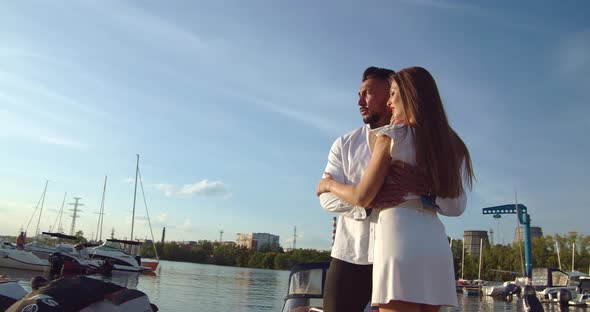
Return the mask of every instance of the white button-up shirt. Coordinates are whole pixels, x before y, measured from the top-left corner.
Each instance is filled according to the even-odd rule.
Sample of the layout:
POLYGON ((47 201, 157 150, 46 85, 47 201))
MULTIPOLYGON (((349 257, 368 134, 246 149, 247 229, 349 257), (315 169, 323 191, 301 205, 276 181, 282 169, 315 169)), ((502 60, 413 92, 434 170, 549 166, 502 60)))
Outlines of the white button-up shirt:
MULTIPOLYGON (((366 215, 366 210, 361 207, 353 206, 331 193, 322 193, 319 198, 322 209, 339 214, 335 238, 331 253, 332 257, 351 263, 368 265, 368 251, 370 235, 370 223, 366 215)), ((324 171, 330 174, 336 181, 346 184, 358 184, 371 157, 371 152, 368 142, 371 129, 366 125, 339 138, 332 144, 327 165, 324 171)))
MULTIPOLYGON (((369 218, 366 218, 366 211, 363 207, 354 206, 342 200, 332 193, 322 193, 319 198, 322 209, 339 214, 335 238, 331 253, 331 257, 351 263, 365 265, 369 264, 369 242, 372 236, 369 218)), ((341 183, 354 185, 358 184, 371 157, 371 153, 369 145, 369 133, 373 131, 378 135, 387 135, 396 140, 395 132, 400 131, 397 126, 387 126, 371 130, 367 124, 337 139, 332 145, 328 159, 328 163, 324 171, 328 173, 337 181, 341 183)), ((466 196, 464 192, 457 198, 435 198, 439 213, 448 216, 457 216, 462 214, 466 206, 466 196)), ((394 157, 395 159, 404 160, 409 163, 415 165, 415 160, 406 159, 402 157, 394 157)), ((414 194, 408 194, 405 199, 420 198, 414 194)), ((410 148, 410 152, 414 153, 414 149, 410 148)))

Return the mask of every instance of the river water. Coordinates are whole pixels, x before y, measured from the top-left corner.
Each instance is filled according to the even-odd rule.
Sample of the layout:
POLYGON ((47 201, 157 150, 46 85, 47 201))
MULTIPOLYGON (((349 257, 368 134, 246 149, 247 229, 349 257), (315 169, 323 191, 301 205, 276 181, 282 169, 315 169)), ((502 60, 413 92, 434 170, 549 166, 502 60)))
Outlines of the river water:
MULTIPOLYGON (((119 285, 143 291, 149 296, 151 302, 155 303, 162 311, 228 311, 248 312, 269 311, 280 312, 286 292, 289 272, 281 271, 230 267, 166 261, 161 261, 155 276, 133 273, 116 272, 110 277, 104 279, 119 285)), ((468 297, 458 294, 459 302, 459 308, 442 308, 443 312, 470 311, 522 311, 519 300, 515 299, 510 302, 495 300, 490 297, 468 297)), ((40 273, 0 268, 0 275, 8 276, 22 281, 24 287, 30 289, 30 278, 40 273)), ((545 312, 566 311, 587 311, 583 308, 566 308, 562 310, 556 305, 545 305, 545 312)))

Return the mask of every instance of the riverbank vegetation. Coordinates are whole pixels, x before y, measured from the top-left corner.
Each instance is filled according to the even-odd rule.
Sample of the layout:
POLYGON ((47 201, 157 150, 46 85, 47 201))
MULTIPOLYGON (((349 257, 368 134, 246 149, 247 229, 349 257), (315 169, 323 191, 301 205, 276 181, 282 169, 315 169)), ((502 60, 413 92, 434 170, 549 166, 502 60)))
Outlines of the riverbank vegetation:
MULTIPOLYGON (((306 249, 284 250, 278 245, 269 247, 256 251, 227 242, 222 243, 203 240, 189 243, 181 242, 174 242, 156 243, 157 252, 161 260, 166 260, 243 267, 288 270, 295 264, 306 262, 330 261, 330 251, 324 250, 306 249)), ((574 270, 590 273, 590 235, 581 235, 574 231, 564 235, 557 234, 534 238, 532 244, 533 267, 552 267, 559 268, 560 261, 562 271, 572 271, 572 259, 575 259, 574 270)), ((524 268, 524 243, 515 243, 507 245, 500 244, 490 245, 485 242, 482 254, 481 279, 493 281, 502 281, 513 280, 517 276, 522 276, 524 268)), ((453 255, 456 278, 477 279, 479 274, 479 254, 470 254, 466 253, 462 271, 462 254, 463 244, 462 240, 453 240, 451 249, 453 255)), ((154 249, 152 244, 147 243, 142 246, 142 257, 151 258, 155 257, 154 249)), ((12 236, 3 236, 4 241, 14 242, 16 238, 12 236)), ((76 235, 80 241, 86 241, 81 230, 76 235)), ((56 242, 48 238, 42 242, 52 245, 56 242)), ((31 242, 33 238, 27 238, 27 242, 31 242)))
MULTIPOLYGON (((297 249, 289 251, 285 251, 278 245, 262 249, 258 251, 251 250, 244 247, 239 247, 232 244, 204 241, 199 241, 189 244, 174 242, 156 243, 158 255, 162 260, 180 261, 198 263, 243 267, 286 270, 290 269, 293 265, 304 262, 329 261, 331 252, 311 249, 297 249)), ((144 244, 142 247, 142 253, 143 257, 155 257, 154 250, 152 244, 144 244)))
MULTIPOLYGON (((162 260, 181 261, 231 266, 287 270, 294 265, 303 262, 330 261, 330 252, 311 249, 298 249, 285 251, 279 246, 275 246, 258 251, 250 250, 244 247, 238 247, 233 244, 221 244, 217 242, 199 241, 191 244, 185 244, 178 242, 156 243, 158 254, 162 260)), ((571 271, 572 256, 575 260, 575 270, 586 272, 590 271, 590 235, 581 235, 576 232, 571 232, 565 235, 554 235, 534 238, 532 244, 533 267, 559 267, 556 245, 560 248, 561 269, 565 271, 571 271), (573 243, 575 243, 575 249, 572 255, 573 243)), ((517 275, 522 277, 524 258, 523 243, 516 243, 508 245, 496 244, 492 246, 484 244, 482 256, 481 279, 502 281, 513 280, 517 275)), ((452 246, 455 270, 457 279, 462 276, 466 279, 477 279, 479 271, 479 254, 466 254, 462 273, 461 269, 462 249, 464 243, 460 240, 454 240, 452 246)), ((154 257, 153 247, 149 244, 144 244, 142 251, 143 257, 154 257)))
MULTIPOLYGON (((565 235, 555 235, 532 238, 532 249, 533 267, 551 267, 558 268, 561 261, 561 271, 572 271, 572 258, 575 262, 573 270, 590 273, 590 235, 581 235, 576 232, 570 232, 565 235), (557 249, 559 247, 559 259, 557 249)), ((482 254, 481 279, 491 281, 504 281, 513 280, 517 276, 524 276, 524 243, 517 242, 510 245, 502 245, 498 244, 491 246, 485 243, 482 254)), ((464 273, 461 272, 461 262, 463 241, 453 241, 452 250, 457 279, 462 276, 466 279, 477 279, 479 272, 479 254, 465 254, 464 273)))

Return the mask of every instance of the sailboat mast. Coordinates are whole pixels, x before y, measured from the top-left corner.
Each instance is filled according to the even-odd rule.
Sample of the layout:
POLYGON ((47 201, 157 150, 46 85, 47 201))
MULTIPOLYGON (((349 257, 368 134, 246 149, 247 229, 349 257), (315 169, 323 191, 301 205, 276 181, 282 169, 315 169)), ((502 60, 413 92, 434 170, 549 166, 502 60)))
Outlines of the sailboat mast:
POLYGON ((99 218, 97 223, 97 227, 95 241, 101 241, 102 239, 102 223, 104 211, 104 205, 105 195, 106 189, 107 177, 105 174, 105 176, 102 195, 101 202, 99 210, 99 218))
POLYGON ((43 192, 42 199, 39 214, 38 221, 36 229, 35 236, 38 236, 39 234, 39 226, 40 222, 45 199, 48 182, 48 180, 47 179, 46 184, 43 192))
POLYGON ((482 261, 483 243, 483 238, 481 238, 480 241, 480 250, 479 261, 479 265, 478 280, 481 280, 481 269, 482 261))
POLYGON ((461 271, 461 278, 463 281, 464 277, 464 265, 465 253, 465 249, 464 244, 463 244, 465 240, 463 240, 462 243, 462 254, 461 271))
POLYGON ((105 181, 103 190, 103 194, 101 207, 101 211, 100 228, 100 232, 99 241, 102 241, 103 224, 104 218, 104 211, 105 199, 106 187, 107 177, 105 174, 105 181))
POLYGON ((574 267, 575 261, 575 242, 572 242, 572 262, 571 271, 575 271, 574 267))
POLYGON ((560 271, 562 269, 560 257, 560 248, 559 243, 557 240, 555 243, 556 247, 556 251, 558 262, 558 267, 560 271))
POLYGON ((134 192, 133 209, 132 215, 131 232, 130 240, 133 240, 134 223, 134 219, 136 202, 137 185, 139 170, 139 154, 136 154, 137 158, 136 167, 135 186, 134 192))

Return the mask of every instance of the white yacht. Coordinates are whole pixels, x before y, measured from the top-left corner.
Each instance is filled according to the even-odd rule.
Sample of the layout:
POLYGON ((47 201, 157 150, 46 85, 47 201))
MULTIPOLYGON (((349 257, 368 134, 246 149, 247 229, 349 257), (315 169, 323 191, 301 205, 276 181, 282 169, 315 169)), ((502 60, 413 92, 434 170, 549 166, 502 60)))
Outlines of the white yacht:
POLYGON ((39 271, 49 271, 49 263, 46 259, 42 259, 37 256, 31 252, 23 250, 18 250, 14 245, 9 242, 0 241, 0 267, 12 268, 17 269, 39 271))
POLYGON ((91 259, 98 259, 108 261, 114 265, 112 269, 116 270, 136 272, 151 271, 151 267, 141 266, 141 259, 139 252, 142 242, 125 240, 111 239, 107 239, 102 245, 94 247, 88 249, 88 252, 91 259))

